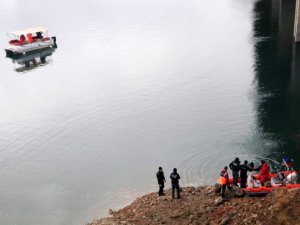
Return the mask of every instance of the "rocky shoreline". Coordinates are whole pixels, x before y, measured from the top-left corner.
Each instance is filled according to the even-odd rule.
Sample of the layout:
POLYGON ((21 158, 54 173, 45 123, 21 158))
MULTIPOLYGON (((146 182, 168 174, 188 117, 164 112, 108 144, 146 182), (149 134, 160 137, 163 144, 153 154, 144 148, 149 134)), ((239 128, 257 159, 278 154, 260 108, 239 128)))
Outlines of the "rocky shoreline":
POLYGON ((187 187, 182 188, 182 199, 171 199, 171 189, 166 190, 166 195, 159 197, 157 193, 151 193, 137 199, 132 203, 124 208, 117 211, 109 210, 111 217, 104 218, 96 220, 86 225, 152 225, 164 224, 169 225, 223 225, 227 224, 238 225, 250 224, 261 225, 281 224, 282 225, 300 225, 300 210, 299 206, 300 202, 300 189, 289 190, 283 189, 278 189, 263 197, 256 197, 242 196, 241 192, 237 189, 227 191, 225 199, 219 196, 219 187, 217 185, 213 186, 187 187))

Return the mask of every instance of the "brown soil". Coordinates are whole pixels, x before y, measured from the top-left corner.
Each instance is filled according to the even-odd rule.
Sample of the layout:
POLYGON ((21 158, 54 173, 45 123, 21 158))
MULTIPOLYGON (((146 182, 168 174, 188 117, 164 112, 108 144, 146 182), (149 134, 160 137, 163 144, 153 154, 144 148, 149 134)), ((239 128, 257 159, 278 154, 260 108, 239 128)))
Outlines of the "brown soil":
POLYGON ((172 199, 170 190, 166 190, 166 195, 159 197, 157 193, 151 193, 135 200, 133 203, 126 207, 117 211, 109 210, 111 217, 96 220, 86 225, 119 225, 123 224, 130 225, 151 225, 149 224, 184 225, 188 224, 195 225, 223 225, 227 224, 242 225, 246 224, 257 225, 300 225, 300 189, 289 190, 281 189, 276 190, 264 197, 236 197, 236 191, 227 191, 227 199, 222 199, 219 195, 217 186, 202 186, 200 187, 187 187, 182 189, 181 199, 172 199))

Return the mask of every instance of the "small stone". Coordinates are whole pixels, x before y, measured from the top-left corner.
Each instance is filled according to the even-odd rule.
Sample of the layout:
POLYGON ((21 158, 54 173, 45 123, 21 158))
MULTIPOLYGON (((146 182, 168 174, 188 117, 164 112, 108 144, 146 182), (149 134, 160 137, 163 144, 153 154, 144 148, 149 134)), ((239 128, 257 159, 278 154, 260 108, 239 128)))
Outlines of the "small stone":
POLYGON ((174 214, 169 217, 175 219, 180 217, 180 214, 174 214))
POLYGON ((224 201, 225 200, 221 197, 219 197, 214 200, 214 204, 217 206, 223 203, 224 201))
POLYGON ((231 210, 231 215, 233 216, 237 214, 237 210, 233 210, 232 212, 231 210))
POLYGON ((228 224, 231 220, 229 217, 225 217, 227 218, 222 219, 220 223, 220 225, 224 225, 228 224))

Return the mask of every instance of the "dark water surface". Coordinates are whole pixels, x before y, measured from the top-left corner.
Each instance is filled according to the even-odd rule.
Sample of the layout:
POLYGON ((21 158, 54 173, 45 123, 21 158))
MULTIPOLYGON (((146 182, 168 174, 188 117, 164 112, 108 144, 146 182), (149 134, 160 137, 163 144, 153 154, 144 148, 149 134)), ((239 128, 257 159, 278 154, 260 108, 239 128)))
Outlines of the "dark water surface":
POLYGON ((0 44, 4 48, 7 41, 6 32, 36 26, 46 26, 57 38, 58 48, 49 59, 49 63, 29 71, 17 72, 11 60, 5 58, 4 50, 0 65, 1 71, 0 82, 0 224, 11 225, 82 225, 97 217, 107 215, 109 208, 116 209, 132 201, 138 196, 157 189, 155 175, 158 166, 163 166, 167 176, 175 166, 182 177, 181 185, 197 185, 214 183, 221 168, 237 156, 241 159, 256 160, 263 158, 280 161, 282 156, 288 155, 296 159, 296 167, 299 168, 300 120, 300 76, 300 50, 292 41, 295 0, 284 0, 239 1, 235 0, 147 1, 120 0, 112 1, 32 1, 0 0, 0 44))

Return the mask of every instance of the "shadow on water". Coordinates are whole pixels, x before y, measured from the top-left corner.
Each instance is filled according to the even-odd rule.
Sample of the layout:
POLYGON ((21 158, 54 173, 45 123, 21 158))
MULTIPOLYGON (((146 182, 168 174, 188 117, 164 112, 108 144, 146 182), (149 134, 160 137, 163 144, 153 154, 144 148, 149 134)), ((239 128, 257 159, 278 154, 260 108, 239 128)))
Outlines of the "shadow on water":
MULTIPOLYGON (((263 140, 273 143, 272 148, 267 157, 278 160, 280 160, 283 156, 288 155, 295 159, 299 158, 300 154, 298 150, 300 150, 300 109, 299 105, 300 93, 300 81, 297 72, 300 67, 300 46, 295 44, 293 40, 293 32, 295 5, 295 0, 271 0, 273 1, 264 0, 262 1, 257 1, 254 6, 254 23, 253 21, 254 37, 255 64, 254 66, 257 97, 255 101, 256 119, 257 132, 261 133, 263 140)), ((296 167, 299 168, 299 163, 296 159, 296 167)))
POLYGON ((30 71, 49 64, 52 62, 52 54, 55 52, 56 48, 45 48, 47 49, 43 49, 35 51, 34 52, 19 56, 8 56, 6 57, 11 59, 14 65, 14 70, 17 72, 22 73, 30 71))

